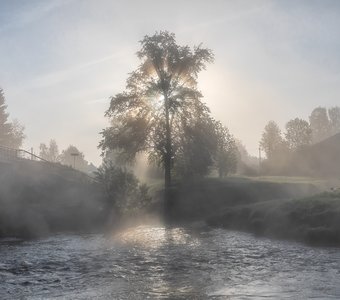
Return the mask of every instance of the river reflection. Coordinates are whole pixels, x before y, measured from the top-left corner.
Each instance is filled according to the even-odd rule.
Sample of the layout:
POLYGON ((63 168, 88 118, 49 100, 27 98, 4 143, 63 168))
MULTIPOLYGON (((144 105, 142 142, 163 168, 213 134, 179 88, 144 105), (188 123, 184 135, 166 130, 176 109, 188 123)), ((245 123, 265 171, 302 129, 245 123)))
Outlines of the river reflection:
POLYGON ((113 241, 117 241, 124 244, 132 246, 157 249, 165 246, 167 247, 173 245, 184 245, 190 247, 195 247, 199 246, 199 239, 188 233, 182 228, 170 228, 159 226, 154 226, 150 225, 148 226, 139 226, 131 228, 128 228, 120 232, 113 235, 112 238, 113 241))
POLYGON ((0 240, 0 299, 258 299, 262 298, 273 299, 340 299, 340 255, 338 249, 326 248, 311 248, 300 244, 256 238, 248 234, 204 227, 165 227, 161 225, 150 225, 125 229, 108 237, 101 235, 60 235, 37 241, 26 241, 0 240))
MULTIPOLYGON (((195 291, 193 285, 193 278, 191 274, 192 253, 199 251, 200 241, 197 235, 191 229, 191 234, 183 228, 172 228, 152 225, 154 226, 140 226, 127 229, 113 235, 111 239, 115 247, 120 246, 128 247, 127 252, 134 257, 135 264, 131 267, 131 271, 142 273, 147 272, 147 276, 143 277, 140 285, 148 286, 149 291, 147 296, 158 298, 166 298, 170 295, 177 298, 181 298, 185 295, 198 295, 198 291, 195 291), (174 256, 174 251, 181 249, 186 249, 186 253, 183 253, 181 258, 174 256), (137 270, 134 269, 138 266, 137 270)), ((134 297, 143 297, 135 293, 134 297)), ((196 289, 201 285, 198 281, 196 289)))

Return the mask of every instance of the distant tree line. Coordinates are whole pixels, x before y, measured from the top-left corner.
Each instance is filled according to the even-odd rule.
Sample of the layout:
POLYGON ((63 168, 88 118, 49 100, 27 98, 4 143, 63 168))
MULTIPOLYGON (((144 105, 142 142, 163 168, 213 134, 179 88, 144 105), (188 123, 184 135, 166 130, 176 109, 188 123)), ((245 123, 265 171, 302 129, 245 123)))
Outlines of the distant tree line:
POLYGON ((92 163, 88 163, 85 159, 84 154, 75 146, 71 145, 64 150, 60 154, 59 148, 55 140, 51 139, 48 145, 41 143, 39 147, 40 150, 39 155, 42 158, 48 161, 55 163, 60 163, 67 166, 73 167, 78 170, 84 172, 89 173, 94 173, 97 169, 92 163))
POLYGON ((265 127, 260 142, 260 146, 266 155, 267 161, 265 162, 265 166, 270 166, 281 167, 285 165, 290 155, 291 154, 303 149, 308 146, 319 142, 327 138, 340 132, 340 107, 337 106, 327 109, 323 107, 316 107, 311 113, 308 121, 298 118, 293 119, 287 122, 285 126, 285 131, 283 134, 276 121, 269 121, 265 127))
MULTIPOLYGON (((44 159, 48 161, 74 167, 75 162, 75 168, 81 171, 90 173, 96 171, 96 167, 92 164, 90 164, 86 161, 82 152, 78 150, 75 146, 71 145, 66 149, 59 153, 59 149, 57 144, 55 140, 51 139, 48 145, 41 143, 39 147, 39 156, 44 159), (73 157, 72 154, 77 154, 76 158, 73 157)), ((20 124, 17 120, 9 121, 9 115, 7 112, 7 106, 5 102, 5 98, 3 90, 0 87, 0 146, 3 146, 16 149, 20 148, 25 138, 24 130, 24 126, 20 124)))
POLYGON ((340 107, 337 106, 327 109, 323 107, 318 107, 313 110, 309 118, 312 134, 312 140, 314 144, 324 139, 340 132, 340 107))

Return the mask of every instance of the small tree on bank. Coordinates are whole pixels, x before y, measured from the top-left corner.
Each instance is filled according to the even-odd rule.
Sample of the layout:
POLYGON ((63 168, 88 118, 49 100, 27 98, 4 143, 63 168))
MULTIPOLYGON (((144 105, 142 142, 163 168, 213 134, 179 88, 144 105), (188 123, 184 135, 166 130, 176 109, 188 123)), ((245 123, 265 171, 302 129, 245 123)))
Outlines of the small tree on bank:
POLYGON ((164 169, 165 186, 166 194, 171 184, 171 170, 179 148, 178 144, 184 131, 183 127, 191 120, 207 114, 209 110, 201 101, 202 95, 197 89, 197 78, 200 71, 205 68, 206 64, 213 61, 212 51, 198 46, 192 50, 187 46, 179 46, 176 42, 174 34, 165 31, 157 33, 152 36, 147 36, 140 42, 141 48, 137 55, 141 62, 136 71, 132 72, 127 80, 126 90, 112 97, 109 108, 105 114, 111 119, 111 127, 107 128, 102 131, 103 140, 99 143, 103 151, 118 150, 132 160, 136 154, 143 151, 149 153, 149 157, 157 161, 164 169))
POLYGON ((116 213, 118 217, 128 214, 132 214, 138 210, 147 208, 150 205, 151 199, 148 186, 140 183, 136 176, 122 167, 116 165, 109 159, 105 159, 102 164, 95 173, 97 180, 102 183, 110 208, 116 213))

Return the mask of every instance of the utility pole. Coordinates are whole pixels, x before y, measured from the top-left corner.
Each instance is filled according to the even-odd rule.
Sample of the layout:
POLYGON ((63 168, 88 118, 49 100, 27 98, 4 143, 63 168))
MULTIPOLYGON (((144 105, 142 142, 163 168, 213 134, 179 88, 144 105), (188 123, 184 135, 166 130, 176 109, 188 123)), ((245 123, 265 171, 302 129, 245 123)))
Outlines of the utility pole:
POLYGON ((259 174, 261 174, 261 159, 262 161, 261 154, 261 148, 260 145, 258 149, 259 151, 259 174))

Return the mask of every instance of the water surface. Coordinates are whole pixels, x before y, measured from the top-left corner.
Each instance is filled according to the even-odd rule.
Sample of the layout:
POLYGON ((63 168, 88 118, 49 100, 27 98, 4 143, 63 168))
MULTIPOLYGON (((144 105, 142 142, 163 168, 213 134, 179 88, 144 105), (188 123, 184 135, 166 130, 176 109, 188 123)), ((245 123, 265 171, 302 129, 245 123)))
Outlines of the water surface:
POLYGON ((204 227, 168 227, 158 226, 141 226, 122 231, 109 237, 97 234, 87 235, 58 235, 45 239, 32 241, 0 240, 0 299, 309 299, 340 299, 340 250, 335 248, 312 248, 301 244, 254 237, 248 234, 204 227))

